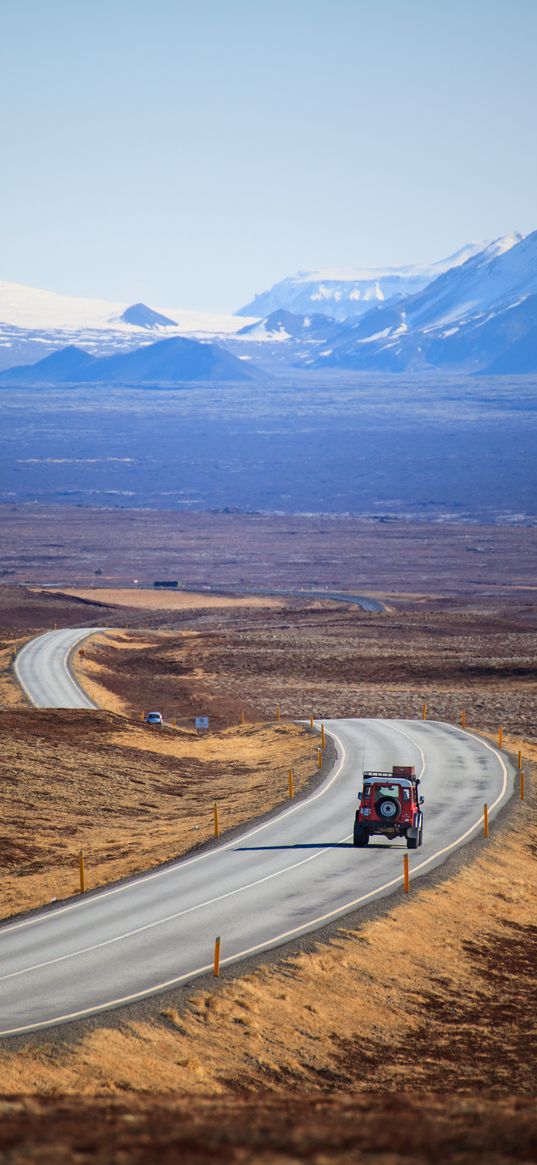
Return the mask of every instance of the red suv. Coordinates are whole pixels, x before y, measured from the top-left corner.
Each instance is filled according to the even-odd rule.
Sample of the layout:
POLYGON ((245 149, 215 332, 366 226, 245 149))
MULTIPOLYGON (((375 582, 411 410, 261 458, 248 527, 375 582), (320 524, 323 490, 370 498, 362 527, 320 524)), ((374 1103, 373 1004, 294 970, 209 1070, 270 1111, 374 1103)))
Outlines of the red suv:
POLYGON ((366 846, 371 835, 379 834, 391 840, 397 837, 406 837, 407 849, 415 849, 422 844, 423 828, 423 814, 421 809, 424 799, 419 793, 420 780, 416 776, 414 766, 393 766, 392 772, 363 772, 363 790, 358 794, 360 804, 355 816, 353 844, 358 847, 366 846))

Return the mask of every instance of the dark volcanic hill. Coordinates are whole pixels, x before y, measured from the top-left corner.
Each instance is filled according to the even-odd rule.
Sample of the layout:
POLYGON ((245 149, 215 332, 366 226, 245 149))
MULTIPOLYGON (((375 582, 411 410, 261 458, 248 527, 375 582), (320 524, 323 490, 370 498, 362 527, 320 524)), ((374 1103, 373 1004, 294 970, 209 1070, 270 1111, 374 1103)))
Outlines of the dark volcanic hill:
POLYGON ((148 329, 160 327, 178 326, 175 321, 153 310, 143 303, 137 303, 128 307, 121 315, 119 319, 123 322, 148 329))
POLYGON ((47 356, 33 365, 23 365, 14 367, 0 373, 0 384, 53 384, 67 380, 72 381, 83 379, 95 362, 95 358, 75 345, 70 345, 47 356))
POLYGON ((130 352, 97 359, 74 347, 68 347, 35 364, 9 369, 0 374, 0 385, 81 384, 94 383, 131 386, 171 385, 196 381, 234 382, 252 379, 257 371, 251 367, 246 368, 244 362, 216 344, 200 342, 182 337, 174 337, 142 347, 130 352))
POLYGON ((127 353, 96 360, 85 380, 127 385, 146 384, 170 384, 195 381, 239 381, 251 379, 252 373, 241 360, 217 345, 180 337, 172 337, 127 353))
POLYGON ((283 309, 278 309, 262 320, 241 328, 238 335, 253 339, 277 338, 307 340, 325 340, 339 325, 330 317, 324 314, 318 313, 307 315, 299 315, 283 309))

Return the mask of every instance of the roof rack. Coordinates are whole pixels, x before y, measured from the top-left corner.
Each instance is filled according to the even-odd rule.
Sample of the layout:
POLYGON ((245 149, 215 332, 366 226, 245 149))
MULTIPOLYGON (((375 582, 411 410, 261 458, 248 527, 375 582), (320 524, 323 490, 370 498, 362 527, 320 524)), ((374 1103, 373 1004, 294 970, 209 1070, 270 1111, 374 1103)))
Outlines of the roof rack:
POLYGON ((364 779, 369 779, 375 777, 380 777, 385 778, 390 777, 391 779, 393 775, 391 770, 389 771, 367 770, 369 771, 364 771, 363 775, 364 779))

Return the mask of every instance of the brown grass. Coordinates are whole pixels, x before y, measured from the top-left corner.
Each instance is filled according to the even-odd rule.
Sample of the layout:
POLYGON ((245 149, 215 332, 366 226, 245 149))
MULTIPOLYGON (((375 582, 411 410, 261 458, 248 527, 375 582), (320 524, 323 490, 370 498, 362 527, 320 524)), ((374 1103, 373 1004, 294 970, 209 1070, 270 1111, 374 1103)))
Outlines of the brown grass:
POLYGON ((12 667, 13 660, 16 653, 24 643, 24 639, 6 636, 0 643, 0 707, 23 707, 25 702, 21 689, 15 679, 12 667))
MULTIPOLYGON (((537 886, 531 853, 537 841, 536 794, 516 811, 516 821, 507 833, 495 833, 475 862, 432 889, 413 885, 410 897, 359 929, 341 929, 330 942, 320 944, 314 953, 301 954, 224 983, 219 990, 195 990, 187 1007, 170 996, 154 1005, 154 1019, 134 1019, 89 1030, 74 1047, 63 1033, 27 1043, 23 1056, 5 1046, 0 1052, 3 1089, 8 1094, 31 1090, 89 1095, 124 1091, 223 1095, 229 1088, 295 1090, 323 1093, 327 1087, 359 1091, 463 1091, 494 1088, 504 1093, 532 1093, 537 1083, 531 1048, 534 1013, 530 1000, 535 987, 537 886)), ((537 749, 524 749, 537 761, 537 749)))
POLYGON ((118 631, 98 633, 85 639, 71 656, 71 665, 77 679, 87 694, 99 708, 124 716, 130 713, 129 701, 112 692, 106 684, 106 674, 101 663, 92 657, 92 653, 98 652, 103 644, 115 651, 126 650, 135 650, 146 646, 146 641, 128 632, 118 631))
POLYGON ((140 633, 95 639, 87 644, 80 674, 101 685, 98 695, 106 707, 128 708, 135 715, 152 706, 181 723, 192 723, 194 715, 207 713, 217 728, 238 722, 242 708, 250 720, 272 719, 279 701, 285 718, 368 716, 418 718, 426 701, 430 718, 457 722, 464 708, 470 725, 523 732, 529 739, 534 735, 537 716, 537 666, 535 660, 537 613, 534 606, 474 608, 430 605, 371 617, 351 608, 313 610, 310 606, 293 610, 243 613, 237 623, 235 613, 220 612, 217 623, 205 630, 192 626, 140 633), (110 704, 102 689, 111 693, 120 703, 110 704))
POLYGON ((0 507, 0 560, 7 564, 12 580, 62 580, 64 585, 91 590, 97 576, 108 588, 125 589, 136 577, 143 585, 178 574, 194 593, 208 584, 231 588, 263 589, 269 585, 275 589, 322 588, 362 593, 382 589, 389 593, 466 594, 511 594, 514 587, 534 586, 537 570, 537 530, 527 527, 478 526, 472 523, 387 522, 348 516, 182 513, 172 511, 105 509, 64 505, 48 506, 5 504, 0 507), (58 547, 59 529, 62 545, 58 547))
MULTIPOLYGON (((79 1028, 75 1039, 69 1028, 0 1046, 0 1144, 14 1165, 150 1163, 268 1162, 377 1162, 381 1165, 454 1161, 459 1165, 502 1165, 536 1158, 534 1025, 537 810, 527 764, 528 802, 516 806, 511 827, 501 834, 496 824, 477 861, 433 888, 414 884, 409 900, 387 903, 378 921, 341 928, 330 942, 319 941, 313 953, 282 957, 234 979, 225 974, 216 990, 192 988, 189 1000, 177 993, 79 1028)), ((414 715, 425 697, 432 715, 455 718, 463 700, 474 724, 504 727, 506 747, 519 748, 515 726, 525 724, 531 739, 523 750, 536 763, 535 611, 529 606, 449 608, 426 601, 373 619, 347 610, 245 610, 137 613, 168 630, 92 641, 78 666, 109 707, 139 709, 168 701, 171 715, 210 711, 212 723, 237 725, 241 707, 253 718, 273 715, 277 699, 286 713, 364 714, 414 715)), ((285 725, 247 726, 201 739, 182 729, 154 734, 118 714, 2 712, 0 731, 5 762, 0 887, 8 911, 76 890, 76 858, 79 845, 89 843, 89 879, 106 881, 139 862, 147 865, 211 832, 210 808, 216 789, 236 807, 246 768, 245 814, 257 812, 261 797, 279 795, 293 748, 304 773, 311 772, 311 739, 288 738, 285 725), (255 755, 264 748, 275 764, 258 769, 255 755), (139 848, 135 861, 128 847, 129 834, 139 848), (239 748, 242 769, 230 768, 239 748), (166 823, 175 815, 173 839, 166 823)), ((134 620, 127 608, 106 611, 54 594, 34 595, 12 588, 3 648, 50 626, 134 620)))
POLYGON ((96 588, 68 589, 64 593, 71 596, 105 603, 114 606, 128 607, 134 610, 168 611, 237 608, 277 608, 284 605, 282 599, 260 596, 236 596, 216 595, 204 592, 170 591, 131 588, 96 588))
POLYGON ((244 725, 202 740, 193 733, 165 729, 159 732, 105 712, 23 710, 5 711, 0 720, 0 741, 2 746, 4 801, 0 832, 0 907, 3 917, 76 893, 78 852, 82 847, 86 857, 88 885, 93 888, 169 860, 213 836, 213 802, 219 803, 222 831, 262 814, 286 800, 288 767, 295 768, 297 790, 303 787, 315 770, 317 738, 294 725, 244 725))
POLYGON ((532 1098, 427 1094, 331 1093, 323 1094, 229 1094, 217 1098, 154 1096, 122 1096, 98 1098, 35 1096, 0 1100, 1 1138, 9 1165, 72 1165, 155 1165, 211 1165, 223 1161, 231 1165, 308 1162, 312 1165, 397 1165, 478 1165, 503 1165, 534 1161, 537 1123, 532 1098))

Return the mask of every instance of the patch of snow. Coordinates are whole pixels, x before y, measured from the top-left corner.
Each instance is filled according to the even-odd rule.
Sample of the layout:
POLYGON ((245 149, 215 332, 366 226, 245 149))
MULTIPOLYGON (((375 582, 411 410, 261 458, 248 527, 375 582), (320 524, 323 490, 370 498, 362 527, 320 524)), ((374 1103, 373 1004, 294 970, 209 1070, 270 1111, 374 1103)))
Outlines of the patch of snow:
MULTIPOLYGON (((275 329, 267 328, 265 320, 262 320, 245 335, 238 335, 234 338, 240 342, 260 341, 265 342, 277 342, 290 340, 292 337, 285 329, 282 323, 275 329)), ((245 317, 235 317, 241 327, 248 327, 250 323, 256 323, 256 320, 244 322, 245 317)))
POLYGON ((324 284, 321 284, 317 290, 309 297, 313 301, 329 300, 333 297, 333 293, 331 289, 327 288, 324 284))
POLYGON ((384 329, 366 337, 360 340, 359 339, 359 344, 365 344, 377 341, 378 340, 383 339, 391 335, 396 335, 397 332, 392 333, 392 328, 389 326, 384 329))
POLYGON ((379 284, 378 281, 376 281, 373 288, 366 288, 363 295, 363 300, 367 302, 374 300, 383 301, 385 297, 379 284))
POLYGON ((392 333, 394 337, 402 335, 408 332, 408 325, 405 314, 402 312, 402 318, 400 323, 398 327, 392 333))

